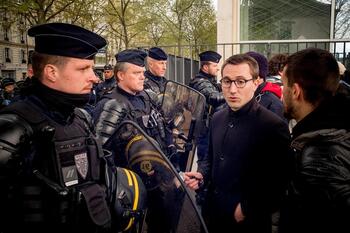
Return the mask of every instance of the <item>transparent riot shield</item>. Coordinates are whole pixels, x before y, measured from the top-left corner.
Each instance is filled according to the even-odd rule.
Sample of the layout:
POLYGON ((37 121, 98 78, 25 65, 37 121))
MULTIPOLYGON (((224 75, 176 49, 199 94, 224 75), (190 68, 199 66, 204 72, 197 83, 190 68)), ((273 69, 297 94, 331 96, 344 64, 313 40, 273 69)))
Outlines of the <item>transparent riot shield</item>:
POLYGON ((202 233, 208 231, 196 205, 193 198, 193 192, 188 190, 179 174, 168 159, 161 150, 157 142, 152 138, 145 134, 143 130, 135 123, 131 121, 124 121, 118 128, 116 132, 117 140, 125 142, 117 145, 120 152, 117 156, 123 156, 127 168, 133 171, 139 175, 147 190, 147 211, 144 226, 141 232, 155 233, 159 232, 166 233, 202 233))
POLYGON ((180 164, 182 160, 183 170, 189 171, 192 166, 195 148, 193 139, 198 135, 202 126, 202 122, 206 101, 204 95, 188 86, 172 81, 168 81, 163 95, 162 108, 164 115, 166 121, 172 130, 176 145, 180 152, 180 164))

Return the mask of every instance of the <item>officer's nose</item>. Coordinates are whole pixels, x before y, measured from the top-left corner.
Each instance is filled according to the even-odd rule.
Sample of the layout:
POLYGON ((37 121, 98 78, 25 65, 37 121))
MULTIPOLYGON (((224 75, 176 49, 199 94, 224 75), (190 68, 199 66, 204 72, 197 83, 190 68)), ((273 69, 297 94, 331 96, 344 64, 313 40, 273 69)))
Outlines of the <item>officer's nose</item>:
POLYGON ((94 83, 98 83, 99 79, 96 75, 92 69, 91 73, 92 72, 90 75, 90 81, 94 83))

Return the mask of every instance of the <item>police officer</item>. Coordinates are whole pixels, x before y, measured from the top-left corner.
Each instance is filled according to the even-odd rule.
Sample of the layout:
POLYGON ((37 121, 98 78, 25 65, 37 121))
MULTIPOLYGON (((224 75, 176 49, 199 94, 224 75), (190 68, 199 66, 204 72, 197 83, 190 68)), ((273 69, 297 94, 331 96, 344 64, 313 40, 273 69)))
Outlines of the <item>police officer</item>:
POLYGON ((109 193, 104 190, 111 190, 104 179, 104 174, 111 174, 104 163, 102 149, 93 133, 88 114, 79 108, 87 102, 93 84, 97 79, 93 72, 94 56, 98 51, 106 45, 106 40, 94 33, 85 29, 74 25, 61 23, 50 23, 31 27, 28 32, 29 36, 35 37, 35 51, 32 58, 34 73, 31 93, 22 100, 12 104, 0 112, 0 188, 0 232, 17 232, 21 229, 31 232, 102 232, 109 232, 114 224, 111 216, 112 204, 117 203, 106 201, 112 199, 113 190, 109 193))
POLYGON ((167 60, 168 56, 161 48, 155 47, 151 47, 148 52, 147 63, 147 69, 144 74, 145 78, 144 89, 159 106, 161 101, 161 95, 159 94, 164 93, 167 80, 164 76, 166 71, 167 64, 167 60))
POLYGON ((3 90, 2 92, 2 96, 0 99, 0 109, 4 107, 9 105, 14 99, 16 94, 16 83, 14 79, 12 78, 6 78, 2 80, 1 85, 3 90))
MULTIPOLYGON (((146 53, 140 50, 133 49, 129 49, 116 54, 117 63, 114 69, 114 73, 117 78, 118 84, 112 92, 105 95, 101 101, 97 104, 93 114, 96 124, 97 133, 103 143, 106 143, 113 134, 118 126, 122 121, 127 119, 135 122, 140 125, 147 134, 156 139, 163 151, 171 157, 175 150, 171 135, 165 126, 164 120, 160 112, 148 94, 144 90, 144 70, 146 53)), ((116 138, 112 138, 108 145, 104 145, 106 149, 111 149, 115 154, 113 141, 116 138)), ((124 162, 118 161, 118 164, 122 166, 124 162)))
POLYGON ((217 83, 216 77, 219 70, 218 64, 222 56, 216 52, 212 51, 206 51, 199 54, 200 62, 200 70, 198 74, 190 81, 189 86, 193 88, 201 93, 205 96, 206 100, 206 108, 204 116, 204 121, 202 125, 202 129, 200 134, 197 139, 197 150, 198 162, 199 164, 206 155, 207 155, 208 151, 208 130, 210 119, 212 115, 225 101, 220 87, 217 83))
POLYGON ((112 65, 108 64, 104 66, 104 82, 99 83, 96 87, 95 92, 96 90, 97 101, 99 101, 105 93, 107 93, 113 89, 116 85, 116 81, 114 76, 113 73, 113 69, 112 65))

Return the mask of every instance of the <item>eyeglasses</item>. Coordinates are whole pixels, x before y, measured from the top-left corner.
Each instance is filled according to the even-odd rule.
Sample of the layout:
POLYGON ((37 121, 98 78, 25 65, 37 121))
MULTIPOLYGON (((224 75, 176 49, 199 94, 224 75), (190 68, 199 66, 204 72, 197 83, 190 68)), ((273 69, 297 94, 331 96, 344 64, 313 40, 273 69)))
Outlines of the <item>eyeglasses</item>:
POLYGON ((220 80, 220 82, 223 88, 230 88, 232 83, 234 83, 237 88, 244 88, 246 85, 246 83, 253 80, 253 78, 251 79, 246 80, 244 79, 231 80, 228 78, 224 78, 220 80))

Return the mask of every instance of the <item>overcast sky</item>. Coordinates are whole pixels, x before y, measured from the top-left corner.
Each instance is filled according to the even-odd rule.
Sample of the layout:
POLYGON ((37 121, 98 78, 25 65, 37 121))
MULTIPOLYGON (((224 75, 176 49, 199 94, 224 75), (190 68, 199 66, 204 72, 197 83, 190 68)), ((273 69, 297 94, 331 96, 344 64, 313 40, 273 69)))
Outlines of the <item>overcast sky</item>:
POLYGON ((215 8, 217 11, 217 0, 210 0, 212 1, 215 8))

